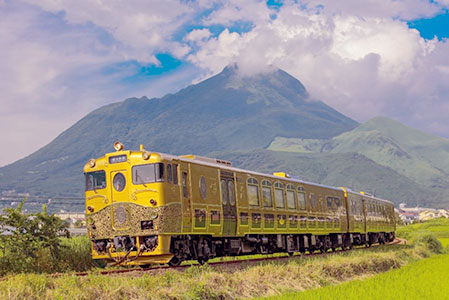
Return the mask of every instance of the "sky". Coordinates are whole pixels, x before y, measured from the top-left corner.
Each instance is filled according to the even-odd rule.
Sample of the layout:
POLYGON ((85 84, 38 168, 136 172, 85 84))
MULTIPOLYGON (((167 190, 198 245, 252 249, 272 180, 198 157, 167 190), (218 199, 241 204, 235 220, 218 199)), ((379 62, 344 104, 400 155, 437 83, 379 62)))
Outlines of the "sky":
POLYGON ((385 116, 430 133, 449 138, 449 0, 348 0, 246 1, 224 0, 150 0, 0 0, 0 158, 0 166, 8 164, 26 156, 46 145, 88 113, 101 106, 131 97, 160 97, 219 73, 228 64, 237 63, 243 75, 257 74, 272 66, 281 68, 301 81, 313 99, 317 98, 360 123, 377 116, 385 116))

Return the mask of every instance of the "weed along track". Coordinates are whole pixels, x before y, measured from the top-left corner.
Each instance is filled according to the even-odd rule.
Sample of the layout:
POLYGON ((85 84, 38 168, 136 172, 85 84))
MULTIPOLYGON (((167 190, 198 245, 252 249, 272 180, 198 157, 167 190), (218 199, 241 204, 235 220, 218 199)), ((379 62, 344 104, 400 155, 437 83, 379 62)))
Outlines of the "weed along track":
MULTIPOLYGON (((274 256, 268 256, 253 258, 242 258, 236 257, 232 260, 218 261, 214 261, 208 262, 208 265, 213 268, 225 268, 230 267, 237 268, 244 266, 252 265, 263 262, 278 261, 286 261, 290 259, 303 257, 324 256, 332 255, 352 250, 350 249, 336 249, 335 251, 322 253, 320 252, 316 252, 301 254, 274 256)), ((199 267, 202 265, 194 262, 190 263, 186 262, 185 264, 178 266, 162 265, 158 265, 145 268, 135 267, 137 268, 128 268, 90 272, 82 272, 74 273, 73 276, 84 277, 94 274, 99 275, 115 275, 137 273, 135 274, 149 273, 172 270, 182 271, 190 267, 199 267)), ((398 238, 386 245, 407 244, 407 240, 398 238)), ((68 273, 55 273, 48 276, 52 277, 57 277, 66 276, 68 273)), ((355 249, 368 249, 365 247, 359 246, 355 249)), ((376 247, 380 246, 379 243, 371 246, 376 247)))

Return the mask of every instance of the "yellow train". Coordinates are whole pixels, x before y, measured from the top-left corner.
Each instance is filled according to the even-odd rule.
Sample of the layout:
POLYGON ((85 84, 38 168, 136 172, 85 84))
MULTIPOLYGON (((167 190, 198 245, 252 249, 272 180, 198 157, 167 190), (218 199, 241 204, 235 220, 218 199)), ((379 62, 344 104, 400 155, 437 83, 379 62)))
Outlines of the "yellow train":
POLYGON ((141 146, 139 151, 124 150, 123 145, 117 142, 114 146, 116 152, 108 153, 103 157, 89 160, 84 169, 86 184, 85 198, 88 233, 92 242, 92 254, 94 259, 105 259, 118 264, 142 265, 167 263, 171 265, 178 265, 184 260, 197 260, 202 263, 213 257, 282 252, 290 253, 320 250, 324 252, 332 249, 389 242, 394 239, 395 226, 394 207, 391 202, 379 199, 367 194, 354 192, 347 189, 320 185, 293 178, 284 173, 264 174, 235 168, 227 161, 191 155, 177 156, 147 151, 141 146))

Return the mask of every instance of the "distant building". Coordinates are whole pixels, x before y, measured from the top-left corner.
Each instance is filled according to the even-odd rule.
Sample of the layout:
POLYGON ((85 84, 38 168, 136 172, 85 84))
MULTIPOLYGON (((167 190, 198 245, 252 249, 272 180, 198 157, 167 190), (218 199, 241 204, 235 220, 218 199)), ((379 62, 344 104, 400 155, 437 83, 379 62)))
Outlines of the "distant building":
POLYGON ((54 215, 65 221, 69 223, 70 227, 74 227, 76 223, 81 225, 81 227, 86 227, 86 218, 84 213, 75 213, 63 212, 59 212, 61 213, 57 213, 54 215))
POLYGON ((407 224, 416 221, 426 221, 432 219, 444 217, 445 218, 449 218, 449 211, 444 209, 425 208, 419 207, 411 208, 407 208, 405 203, 401 203, 396 210, 400 217, 403 222, 407 224))

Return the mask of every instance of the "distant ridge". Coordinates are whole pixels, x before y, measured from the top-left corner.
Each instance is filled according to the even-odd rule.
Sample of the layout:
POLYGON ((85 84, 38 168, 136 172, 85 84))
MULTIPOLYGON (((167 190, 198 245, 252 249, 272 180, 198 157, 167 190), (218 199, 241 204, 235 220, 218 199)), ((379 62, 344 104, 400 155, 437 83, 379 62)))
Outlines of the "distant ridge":
MULTIPOLYGON (((449 139, 438 137, 404 125, 391 119, 383 117, 376 117, 350 131, 345 132, 330 139, 304 139, 277 137, 267 149, 274 151, 283 151, 301 153, 310 155, 317 154, 335 155, 349 153, 356 153, 365 157, 378 165, 391 170, 410 181, 408 185, 403 185, 407 190, 396 188, 384 189, 380 186, 377 187, 377 192, 410 204, 428 205, 440 207, 449 207, 449 139), (416 191, 410 195, 411 190, 416 191)), ((363 174, 358 173, 347 173, 348 182, 363 174)), ((355 185, 373 189, 373 184, 364 183, 355 185)), ((376 175, 371 168, 365 172, 372 172, 373 179, 376 175)), ((395 176, 389 175, 385 180, 390 180, 395 176)), ((348 161, 348 167, 352 163, 348 161)))

